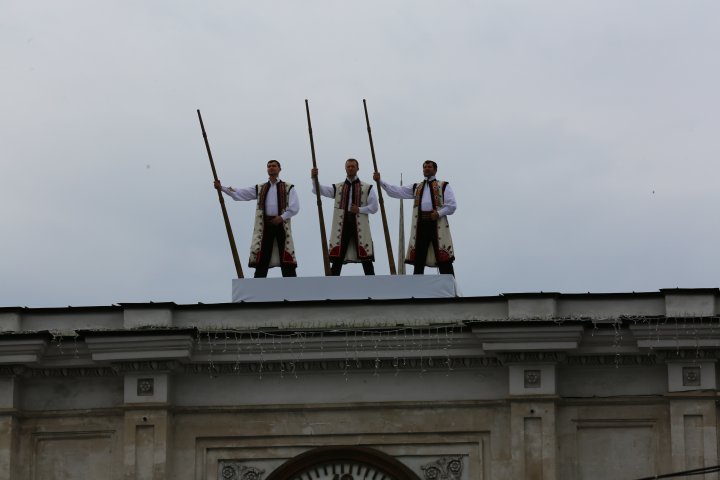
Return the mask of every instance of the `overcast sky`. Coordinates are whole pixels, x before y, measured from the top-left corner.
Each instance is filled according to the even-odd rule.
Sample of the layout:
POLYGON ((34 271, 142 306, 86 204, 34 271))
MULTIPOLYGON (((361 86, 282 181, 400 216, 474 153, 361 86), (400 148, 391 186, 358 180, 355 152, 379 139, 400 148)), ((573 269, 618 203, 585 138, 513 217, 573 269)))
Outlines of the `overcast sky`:
MULTIPOLYGON (((2 64, 0 107, 0 306, 73 306, 137 302, 217 303, 230 301, 235 272, 196 114, 201 109, 222 183, 242 187, 265 180, 265 162, 272 158, 283 162, 282 178, 298 187, 302 211, 292 220, 300 276, 323 275, 317 211, 309 180, 311 159, 303 99, 310 99, 320 180, 327 184, 344 179, 344 159, 359 158, 361 179, 371 180, 372 164, 361 102, 367 98, 379 169, 387 181, 419 181, 423 159, 439 163, 438 177, 452 183, 460 206, 450 220, 455 243, 457 280, 464 296, 536 291, 583 292, 653 291, 670 287, 718 287, 720 140, 720 4, 717 0, 459 1, 192 1, 0 0, 0 57, 2 64)), ((254 205, 226 200, 246 275, 254 205)), ((371 218, 379 274, 389 273, 379 213, 371 218)), ((399 201, 385 198, 396 253, 399 201)), ((343 274, 363 274, 356 264, 345 268, 343 274)), ((326 221, 331 219, 331 201, 324 202, 326 221)))

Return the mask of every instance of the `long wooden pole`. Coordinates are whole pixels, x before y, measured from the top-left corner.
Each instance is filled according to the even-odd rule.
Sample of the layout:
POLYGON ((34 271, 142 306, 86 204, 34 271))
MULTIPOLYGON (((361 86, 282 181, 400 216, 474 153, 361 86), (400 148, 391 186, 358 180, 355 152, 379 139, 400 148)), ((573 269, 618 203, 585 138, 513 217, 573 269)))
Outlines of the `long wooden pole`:
MULTIPOLYGON (((240 261, 231 227, 222 192, 218 188, 217 192, 228 237, 235 267, 238 279, 244 278, 240 261)), ((213 175, 215 181, 219 181, 211 152, 207 136, 201 114, 199 108, 197 112, 204 140, 213 175)))
MULTIPOLYGON (((331 272, 329 262, 329 257, 327 240, 320 192, 319 181, 317 175, 313 179, 316 195, 321 239, 323 258, 324 271, 326 276, 331 276, 331 272)), ((306 98, 305 103, 311 150, 313 167, 315 170, 317 167, 315 149, 309 109, 309 104, 306 98)))
MULTIPOLYGON (((383 226, 385 240, 390 270, 391 275, 397 275, 390 237, 381 186, 379 181, 376 181, 377 191, 383 226)), ((371 152, 373 161, 374 171, 378 172, 377 164, 369 119, 366 102, 363 98, 363 103, 371 152)))
MULTIPOLYGON (((399 275, 405 275, 406 273, 405 265, 404 261, 405 253, 405 245, 404 222, 404 212, 403 201, 404 200, 400 199, 399 222, 399 230, 397 271, 399 275)), ((400 186, 404 185, 403 184, 402 174, 401 173, 400 182, 400 186)))

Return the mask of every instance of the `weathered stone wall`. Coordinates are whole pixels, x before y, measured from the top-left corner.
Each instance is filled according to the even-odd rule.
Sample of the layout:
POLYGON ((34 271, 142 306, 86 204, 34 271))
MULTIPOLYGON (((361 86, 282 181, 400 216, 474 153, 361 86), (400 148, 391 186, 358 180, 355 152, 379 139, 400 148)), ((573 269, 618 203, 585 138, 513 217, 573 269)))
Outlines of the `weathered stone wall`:
POLYGON ((405 404, 401 405, 374 404, 316 405, 304 407, 269 406, 253 408, 177 408, 170 412, 164 408, 133 408, 111 414, 64 412, 4 418, 2 425, 3 478, 34 479, 221 479, 221 467, 229 463, 254 467, 268 473, 288 459, 315 447, 334 445, 364 445, 389 453, 422 475, 421 466, 447 456, 462 456, 463 468, 462 479, 579 479, 638 478, 658 473, 702 467, 717 458, 717 419, 715 399, 686 398, 678 399, 571 401, 524 399, 515 401, 405 404), (10 454, 14 457, 14 476, 9 475, 10 454), (16 445, 11 447, 13 426, 17 430, 16 445))
MULTIPOLYGON (((164 304, 70 311, 0 311, 0 420, 0 480, 94 479, 263 480, 291 458, 320 447, 361 445, 389 455, 424 480, 441 471, 448 480, 572 480, 629 479, 718 464, 717 359, 720 355, 720 327, 714 290, 677 293, 578 297, 553 294, 401 304, 396 302, 333 304, 183 307, 164 304), (313 328, 288 327, 292 314, 313 328)), ((318 480, 363 479, 360 473, 346 477, 329 475, 318 480)))

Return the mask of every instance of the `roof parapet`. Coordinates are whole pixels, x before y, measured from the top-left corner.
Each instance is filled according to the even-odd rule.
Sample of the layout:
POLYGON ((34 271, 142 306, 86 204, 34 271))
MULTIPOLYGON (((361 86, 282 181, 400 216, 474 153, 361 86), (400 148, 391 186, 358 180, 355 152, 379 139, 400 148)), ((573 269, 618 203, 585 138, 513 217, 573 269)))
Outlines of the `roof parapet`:
POLYGON ((123 325, 126 329, 149 328, 165 328, 173 326, 173 311, 176 306, 175 302, 164 302, 160 303, 126 303, 120 304, 123 308, 123 325))
POLYGON ((534 293, 503 293, 502 296, 506 298, 508 303, 508 318, 512 320, 519 319, 551 319, 557 317, 557 302, 561 294, 558 292, 536 292, 534 293))
POLYGON ((716 302, 717 298, 720 294, 720 289, 716 288, 706 288, 686 289, 676 288, 674 289, 661 289, 665 299, 665 315, 669 317, 699 317, 712 316, 716 315, 716 302))

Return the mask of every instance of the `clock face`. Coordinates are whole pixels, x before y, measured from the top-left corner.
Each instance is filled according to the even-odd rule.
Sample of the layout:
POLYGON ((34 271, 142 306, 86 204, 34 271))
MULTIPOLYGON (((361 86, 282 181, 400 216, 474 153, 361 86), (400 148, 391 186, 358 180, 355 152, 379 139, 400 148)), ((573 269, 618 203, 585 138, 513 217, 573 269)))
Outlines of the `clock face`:
POLYGON ((392 456, 371 448, 358 446, 339 446, 337 447, 320 447, 306 452, 291 459, 269 475, 267 480, 419 480, 418 476, 392 456))
POLYGON ((382 472, 372 465, 358 462, 341 461, 329 462, 309 467, 300 472, 297 472, 290 480, 396 480, 396 478, 382 472))

